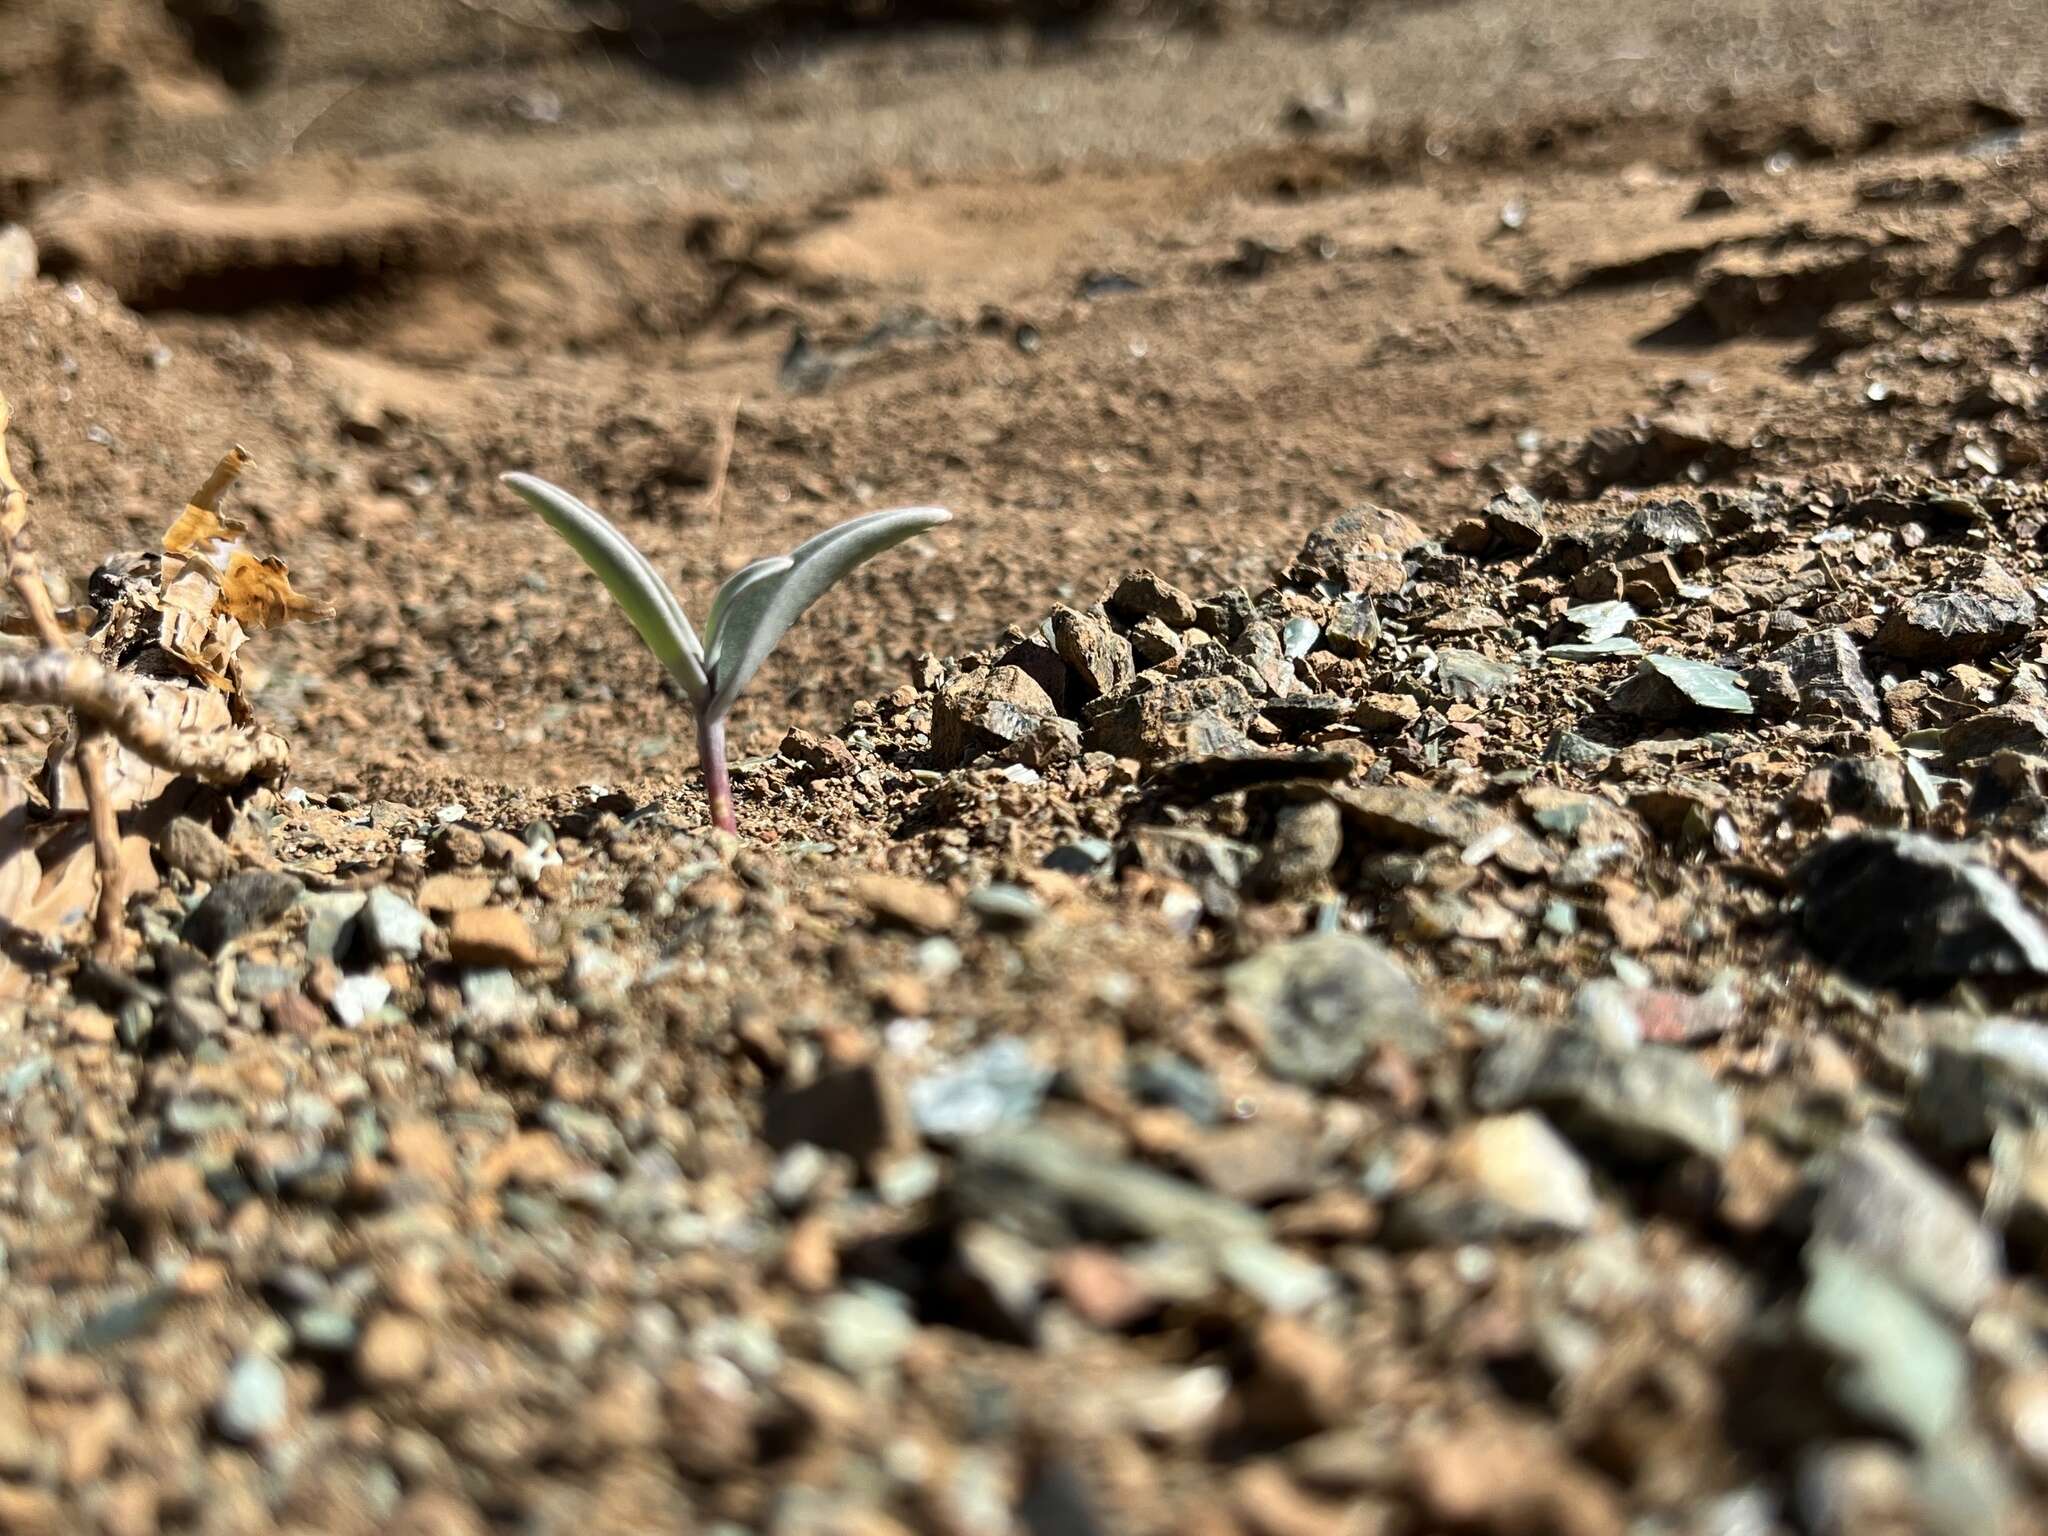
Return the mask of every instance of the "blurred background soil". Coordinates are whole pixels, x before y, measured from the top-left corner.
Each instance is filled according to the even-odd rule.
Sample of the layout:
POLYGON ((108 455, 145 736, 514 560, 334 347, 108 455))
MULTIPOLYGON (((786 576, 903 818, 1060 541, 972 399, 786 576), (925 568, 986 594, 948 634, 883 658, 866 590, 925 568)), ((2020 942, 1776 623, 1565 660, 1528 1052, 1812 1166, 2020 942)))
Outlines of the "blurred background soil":
MULTIPOLYGON (((308 782, 416 793, 420 778, 472 773, 532 785, 659 777, 689 759, 676 707, 571 557, 493 483, 504 468, 534 468, 610 509, 698 602, 723 572, 864 506, 941 501, 959 520, 914 552, 862 573, 791 638, 738 727, 754 748, 903 680, 916 651, 958 651, 1143 563, 1198 592, 1265 575, 1311 525, 1367 497, 1431 522, 1516 479, 1574 496, 1610 483, 1952 459, 1971 445, 1964 403, 1987 369, 2039 356, 2040 283, 1996 266, 1998 229, 2028 215, 2029 126, 2042 98, 2041 4, 1912 3, 1417 3, 774 0, 726 6, 565 0, 0 0, 0 215, 30 229, 47 282, 0 301, 1 367, 50 551, 76 582, 102 553, 152 539, 231 441, 256 454, 242 504, 340 620, 266 645, 260 702, 293 737, 308 782), (731 422, 730 480, 715 510, 707 494, 731 422)), ((2007 473, 2039 475, 2026 426, 1991 445, 2007 473)))

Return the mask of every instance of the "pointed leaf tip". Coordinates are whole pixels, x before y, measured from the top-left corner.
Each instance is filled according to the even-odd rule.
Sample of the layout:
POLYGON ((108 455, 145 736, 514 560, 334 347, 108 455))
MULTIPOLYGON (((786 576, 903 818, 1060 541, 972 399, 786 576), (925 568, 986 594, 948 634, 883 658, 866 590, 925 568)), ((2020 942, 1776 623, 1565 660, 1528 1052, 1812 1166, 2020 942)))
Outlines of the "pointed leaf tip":
POLYGON ((785 633, 813 603, 856 566, 891 547, 951 519, 949 513, 938 507, 889 509, 852 519, 814 536, 789 554, 789 567, 756 580, 722 614, 715 655, 710 662, 714 690, 709 709, 725 714, 785 633))
POLYGON ((500 478, 518 494, 581 556, 621 607, 645 643, 683 687, 694 708, 702 709, 711 691, 704 667, 702 649, 677 599, 642 553, 601 515, 569 493, 535 476, 515 471, 500 478))

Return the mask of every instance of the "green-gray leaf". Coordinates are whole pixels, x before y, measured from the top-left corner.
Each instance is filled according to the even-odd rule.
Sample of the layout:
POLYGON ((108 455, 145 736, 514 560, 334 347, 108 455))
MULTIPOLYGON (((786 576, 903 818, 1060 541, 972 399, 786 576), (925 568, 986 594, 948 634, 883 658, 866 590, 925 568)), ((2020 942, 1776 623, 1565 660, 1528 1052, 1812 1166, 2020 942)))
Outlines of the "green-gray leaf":
POLYGON ((874 513, 845 522, 810 539, 791 553, 789 568, 756 581, 727 603, 708 668, 716 682, 709 708, 714 715, 725 714, 785 633, 810 606, 855 566, 895 545, 951 519, 949 513, 939 508, 906 508, 874 513))
POLYGON ((772 556, 755 560, 731 575, 715 593, 704 636, 708 672, 712 673, 715 688, 715 674, 712 663, 719 651, 718 638, 728 613, 745 594, 763 582, 788 570, 792 563, 788 556, 772 556))
POLYGON ((711 691, 701 648, 679 601, 644 556, 599 513, 557 486, 529 474, 513 473, 501 476, 579 554, 618 603, 653 654, 681 684, 695 709, 704 709, 711 691))

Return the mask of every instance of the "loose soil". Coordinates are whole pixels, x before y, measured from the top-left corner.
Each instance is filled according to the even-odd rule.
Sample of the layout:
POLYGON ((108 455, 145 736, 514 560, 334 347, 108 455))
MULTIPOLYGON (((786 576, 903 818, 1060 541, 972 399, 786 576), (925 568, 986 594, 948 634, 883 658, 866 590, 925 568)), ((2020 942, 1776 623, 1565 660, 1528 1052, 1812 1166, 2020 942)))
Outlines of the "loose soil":
MULTIPOLYGON (((1180 6, 584 6, 563 0, 0 2, 0 219, 31 231, 43 275, 0 301, 0 376, 44 566, 71 601, 103 558, 155 542, 230 443, 253 455, 232 505, 336 618, 259 636, 246 650, 248 703, 293 749, 291 784, 193 808, 225 847, 166 854, 127 981, 79 968, 77 946, 15 945, 0 1034, 4 1169, 0 1526, 55 1531, 1292 1532, 1976 1529, 1980 1503, 2025 1522, 2047 1466, 2040 1292, 2002 1153, 1912 1131, 1940 1190, 2011 1237, 1995 1307, 1885 1292, 1970 1359, 1968 1430, 1799 1394, 1827 1376, 1796 1323, 1813 1213, 1846 1137, 1906 1126, 1929 1049, 1896 994, 2029 1012, 2021 962, 1878 979, 1795 942, 1798 855, 1865 825, 1987 838, 1983 752, 1923 734, 2038 705, 2033 614, 1967 656, 1877 650, 1896 598, 1970 583, 1982 553, 2037 582, 2048 396, 2048 69, 2042 4, 1222 3, 1180 6), (857 573, 791 633, 734 722, 743 838, 707 834, 683 704, 574 556, 495 483, 510 468, 558 480, 610 513, 697 609, 730 570, 864 508, 939 503, 955 521, 857 573), (1244 1260, 1139 1221, 1023 1220, 992 1186, 1047 1184, 915 1113, 916 1089, 1011 1038, 1048 1074, 1022 1118, 1109 1166, 1167 1173, 1260 1225, 1244 1260), (1587 981, 1633 990, 1636 1028, 1740 1095, 1744 1135, 1640 1152, 1541 1095, 1487 1099, 1467 1079, 1499 1040, 1599 1011, 1587 981), (1310 1081, 1277 1065, 1223 971, 1321 926, 1385 939, 1440 1025, 1310 1081), (1086 711, 1143 614, 1094 606, 1135 568, 1197 600, 1248 593, 1167 629, 1223 641, 1279 699, 1229 753, 1117 737, 1086 711), (1769 726, 1609 710, 1635 659, 1502 695, 1437 683, 1438 657, 1571 643, 1566 605, 1630 600, 1655 650, 1728 665, 1781 707, 1769 726), (1525 1106, 1551 1114, 1593 1169, 1597 1215, 1451 1219, 1419 1193, 1464 1178, 1525 1106), (1008 663, 1059 687, 1085 757, 1038 739, 949 755, 934 734, 1008 663), (1352 553, 1394 562, 1381 647, 1332 650, 1351 571, 1290 565, 1310 532, 1368 504, 1409 521, 1352 553), (1809 628, 1866 648, 1888 712, 1819 722, 1777 652, 1809 628), (314 898, 192 963, 178 925, 232 871, 288 871, 314 898), (1559 886, 1571 833, 1520 774, 1549 775, 1625 820, 1634 874, 1559 886), (374 886, 434 918, 422 953, 379 953, 317 925, 374 886), (1828 788, 1836 759, 1903 761, 1917 731, 1940 780, 1929 803, 1828 788), (1547 503, 1540 551, 1451 532, 1513 486, 1547 503), (1393 786, 1484 815, 1441 837, 1343 799, 1393 786), (1704 539, 1611 533, 1669 503, 1699 510, 1704 539), (1602 751, 1667 747, 1600 768, 1542 755, 1582 724, 1602 751), (1727 976, 1750 976, 1739 1024, 1694 1025, 1727 976), (1298 833, 1330 854, 1304 879, 1267 857, 1298 833), (1558 845, 1500 873, 1509 823, 1558 845), (522 913, 494 943, 457 909, 522 913), (1031 638, 1061 604, 1076 640, 1031 638)), ((2039 902, 2039 837, 2002 822, 1984 868, 2039 902)), ((29 782, 60 717, 10 711, 0 751, 29 782)), ((2022 719, 1997 744, 2026 763, 2048 750, 2022 719)))

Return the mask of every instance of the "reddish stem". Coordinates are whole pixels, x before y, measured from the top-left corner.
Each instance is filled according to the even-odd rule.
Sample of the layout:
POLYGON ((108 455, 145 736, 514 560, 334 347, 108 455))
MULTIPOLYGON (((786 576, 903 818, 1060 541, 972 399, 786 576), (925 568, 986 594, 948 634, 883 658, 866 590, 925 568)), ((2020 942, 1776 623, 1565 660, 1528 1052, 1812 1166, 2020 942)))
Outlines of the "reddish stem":
POLYGON ((713 827, 728 832, 737 832, 726 752, 724 717, 705 715, 698 719, 698 742, 700 759, 713 827))

